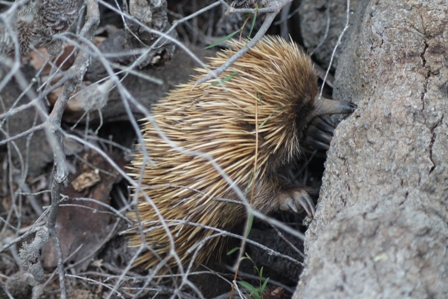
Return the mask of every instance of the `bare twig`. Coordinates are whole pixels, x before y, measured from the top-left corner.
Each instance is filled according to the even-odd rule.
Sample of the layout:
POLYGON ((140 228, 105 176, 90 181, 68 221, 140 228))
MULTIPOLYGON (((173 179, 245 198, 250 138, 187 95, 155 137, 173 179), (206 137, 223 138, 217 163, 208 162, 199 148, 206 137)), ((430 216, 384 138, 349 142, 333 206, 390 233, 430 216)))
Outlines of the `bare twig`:
MULTIPOLYGON (((220 1, 222 5, 226 7, 228 13, 254 13, 255 9, 245 8, 235 8, 231 6, 226 2, 223 0, 218 0, 220 1)), ((275 0, 270 2, 268 6, 264 8, 259 8, 257 11, 260 13, 266 13, 279 12, 279 8, 278 11, 276 5, 283 5, 280 3, 285 1, 277 1, 275 0)), ((288 3, 293 1, 287 1, 288 3)))
POLYGON ((321 47, 326 40, 328 36, 330 24, 331 23, 330 10, 331 8, 329 4, 326 11, 326 13, 327 21, 324 35, 319 43, 309 54, 311 56, 321 47))
MULTIPOLYGON (((61 291, 61 298, 67 298, 65 286, 65 276, 61 246, 55 228, 59 205, 61 188, 63 182, 66 178, 68 173, 63 150, 63 136, 60 129, 62 115, 69 99, 76 87, 81 81, 86 71, 89 60, 89 56, 85 51, 80 51, 73 65, 67 74, 70 77, 64 85, 61 95, 55 105, 46 123, 45 129, 50 137, 49 140, 53 150, 54 156, 53 179, 51 197, 51 207, 48 218, 47 227, 50 237, 53 239, 57 253, 58 264, 59 280, 61 291)), ((93 40, 95 31, 99 22, 99 11, 97 3, 93 0, 87 0, 87 11, 85 24, 81 32, 81 36, 85 36, 88 39, 93 40)))
POLYGON ((288 14, 290 10, 292 2, 289 2, 281 11, 281 20, 283 20, 283 22, 275 22, 274 25, 280 24, 280 35, 286 40, 288 40, 289 35, 288 30, 288 26, 287 22, 288 18, 288 14))
POLYGON ((247 52, 262 38, 269 28, 271 24, 281 9, 291 2, 293 0, 279 0, 277 1, 271 1, 266 8, 266 10, 259 9, 257 10, 252 9, 248 10, 244 9, 235 9, 231 8, 229 12, 249 12, 253 13, 260 12, 268 12, 264 21, 262 25, 256 35, 240 50, 236 53, 224 64, 222 66, 211 72, 205 77, 197 81, 196 84, 200 84, 217 77, 221 74, 231 65, 238 59, 247 52))
POLYGON ((346 23, 340 35, 339 35, 337 43, 334 48, 331 57, 327 70, 323 79, 323 83, 320 91, 319 98, 323 97, 322 96, 324 86, 330 71, 332 63, 334 59, 336 51, 340 44, 341 44, 342 38, 347 29, 348 29, 350 21, 350 2, 351 1, 347 0, 346 17, 346 23))

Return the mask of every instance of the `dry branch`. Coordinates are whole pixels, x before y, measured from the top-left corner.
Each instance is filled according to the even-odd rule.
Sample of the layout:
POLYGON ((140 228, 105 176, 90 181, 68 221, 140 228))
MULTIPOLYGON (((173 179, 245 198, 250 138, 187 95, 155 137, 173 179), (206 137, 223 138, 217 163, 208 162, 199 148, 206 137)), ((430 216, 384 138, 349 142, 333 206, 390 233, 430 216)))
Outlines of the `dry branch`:
MULTIPOLYGON (((263 24, 255 36, 247 43, 245 47, 240 50, 224 64, 222 66, 211 72, 206 76, 196 82, 198 84, 203 83, 213 78, 217 78, 221 74, 238 59, 253 47, 265 34, 277 15, 281 10, 284 7, 289 4, 293 0, 276 0, 268 3, 266 9, 261 12, 267 11, 267 14, 263 23, 263 24)), ((245 9, 237 9, 229 8, 230 12, 250 12, 255 14, 260 11, 256 9, 249 9, 248 11, 245 9)))

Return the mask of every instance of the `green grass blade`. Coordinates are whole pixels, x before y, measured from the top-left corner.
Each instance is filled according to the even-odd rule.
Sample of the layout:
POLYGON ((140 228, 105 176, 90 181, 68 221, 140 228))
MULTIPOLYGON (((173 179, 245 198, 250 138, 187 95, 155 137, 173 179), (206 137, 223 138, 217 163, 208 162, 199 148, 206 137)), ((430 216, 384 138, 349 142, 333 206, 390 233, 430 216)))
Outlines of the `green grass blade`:
POLYGON ((232 249, 227 252, 227 255, 230 255, 240 249, 240 247, 236 247, 232 249))
POLYGON ((257 13, 258 5, 257 3, 255 9, 256 10, 255 14, 253 16, 252 22, 250 30, 248 37, 251 38, 253 29, 254 29, 255 24, 258 12, 257 13))
POLYGON ((212 86, 215 86, 221 83, 223 83, 229 81, 239 73, 238 71, 235 71, 233 72, 229 75, 222 79, 223 80, 217 81, 212 83, 212 86))
POLYGON ((214 43, 205 47, 205 49, 209 49, 214 47, 230 39, 236 34, 241 31, 239 30, 238 30, 234 32, 221 39, 214 43))
POLYGON ((260 293, 263 294, 269 280, 269 278, 267 278, 264 282, 262 286, 261 285, 260 293))
POLYGON ((239 284, 250 292, 251 292, 251 295, 254 295, 255 298, 260 298, 260 296, 258 290, 253 286, 249 283, 244 281, 238 281, 239 284))

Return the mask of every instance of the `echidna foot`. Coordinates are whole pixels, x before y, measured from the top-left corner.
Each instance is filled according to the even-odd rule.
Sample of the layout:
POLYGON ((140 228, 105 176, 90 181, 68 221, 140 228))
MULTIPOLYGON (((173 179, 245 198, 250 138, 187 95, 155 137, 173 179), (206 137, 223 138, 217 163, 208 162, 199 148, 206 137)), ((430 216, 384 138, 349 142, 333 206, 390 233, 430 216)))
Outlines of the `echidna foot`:
POLYGON ((313 201, 309 195, 305 190, 301 189, 287 194, 290 196, 280 196, 280 209, 286 211, 291 210, 297 213, 302 209, 306 212, 309 217, 314 217, 315 213, 315 206, 313 201))
POLYGON ((328 150, 333 136, 333 132, 336 126, 332 123, 330 118, 326 114, 325 116, 317 117, 309 124, 306 130, 306 137, 305 141, 309 148, 315 150, 328 150))

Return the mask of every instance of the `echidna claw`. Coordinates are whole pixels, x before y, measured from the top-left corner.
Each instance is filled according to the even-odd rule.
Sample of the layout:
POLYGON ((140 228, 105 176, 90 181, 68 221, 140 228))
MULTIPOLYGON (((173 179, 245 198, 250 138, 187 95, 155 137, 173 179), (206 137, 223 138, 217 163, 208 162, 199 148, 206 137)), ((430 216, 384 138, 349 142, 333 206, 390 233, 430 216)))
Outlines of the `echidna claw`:
POLYGON ((302 209, 306 212, 309 217, 313 218, 315 214, 315 206, 313 201, 309 195, 305 190, 299 190, 293 192, 286 198, 284 198, 284 202, 280 205, 280 209, 283 210, 287 210, 289 209, 297 213, 302 209))
POLYGON ((309 217, 313 218, 315 214, 315 206, 313 201, 306 191, 302 190, 303 191, 294 194, 295 196, 294 201, 296 206, 299 205, 303 208, 309 217))
POLYGON ((298 210, 294 202, 292 201, 288 201, 288 205, 290 208, 292 210, 296 213, 298 213, 298 210))

